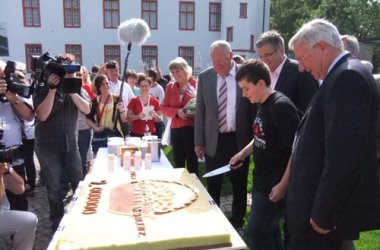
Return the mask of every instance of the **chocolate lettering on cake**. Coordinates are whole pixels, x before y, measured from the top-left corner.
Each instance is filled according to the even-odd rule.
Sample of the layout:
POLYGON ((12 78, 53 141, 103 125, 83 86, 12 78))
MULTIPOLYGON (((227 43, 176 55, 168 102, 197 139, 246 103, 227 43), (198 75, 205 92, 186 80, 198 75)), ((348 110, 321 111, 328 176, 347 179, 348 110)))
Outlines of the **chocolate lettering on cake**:
MULTIPOLYGON (((94 214, 97 212, 98 203, 99 203, 101 197, 102 189, 101 187, 95 187, 91 188, 88 195, 86 204, 82 213, 85 215, 89 215, 94 214)), ((96 181, 90 182, 89 187, 92 187, 92 185, 104 185, 108 183, 104 180, 98 182, 94 182, 96 181)))
POLYGON ((142 236, 146 236, 145 226, 142 215, 142 207, 140 206, 136 206, 132 208, 133 214, 133 215, 137 229, 138 235, 138 237, 142 236))

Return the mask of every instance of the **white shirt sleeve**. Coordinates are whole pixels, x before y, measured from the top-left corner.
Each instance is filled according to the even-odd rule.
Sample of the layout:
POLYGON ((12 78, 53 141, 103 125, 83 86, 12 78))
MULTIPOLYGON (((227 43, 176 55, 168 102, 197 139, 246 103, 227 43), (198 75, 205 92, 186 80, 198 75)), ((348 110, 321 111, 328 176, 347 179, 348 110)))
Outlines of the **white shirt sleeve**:
POLYGON ((150 94, 158 99, 161 105, 163 102, 165 93, 161 85, 157 84, 155 84, 157 85, 152 88, 151 89, 150 94))
POLYGON ((123 88, 122 99, 124 106, 125 110, 127 110, 128 105, 130 101, 134 96, 135 98, 135 96, 129 84, 125 82, 123 88))

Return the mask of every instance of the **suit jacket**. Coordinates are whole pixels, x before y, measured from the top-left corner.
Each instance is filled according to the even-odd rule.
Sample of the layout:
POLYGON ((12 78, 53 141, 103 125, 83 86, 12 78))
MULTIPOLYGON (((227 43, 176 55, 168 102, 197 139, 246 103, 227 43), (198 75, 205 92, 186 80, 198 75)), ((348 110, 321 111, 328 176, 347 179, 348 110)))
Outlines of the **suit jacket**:
MULTIPOLYGON (((216 152, 218 140, 218 113, 217 90, 217 73, 212 67, 200 73, 198 80, 198 84, 196 105, 195 126, 195 145, 201 145, 205 146, 205 153, 213 158, 216 152)), ((237 145, 239 150, 248 144, 253 137, 252 127, 255 111, 255 106, 250 103, 248 99, 242 96, 242 91, 237 85, 236 90, 236 137, 237 145)))
POLYGON ((287 58, 281 71, 277 82, 275 86, 275 90, 280 92, 287 96, 295 105, 297 108, 303 112, 306 110, 314 94, 318 88, 318 82, 307 72, 300 73, 298 69, 299 66, 297 61, 287 58))
POLYGON ((378 107, 380 100, 379 90, 372 76, 358 60, 348 60, 347 55, 334 66, 315 95, 309 107, 300 123, 294 148, 289 183, 287 201, 287 223, 291 237, 303 239, 317 239, 325 237, 338 240, 351 239, 357 239, 360 231, 380 228, 380 197, 377 177, 376 154, 376 134, 378 123, 378 107), (317 234, 311 227, 309 222, 310 216, 320 227, 334 230, 325 236, 317 234))

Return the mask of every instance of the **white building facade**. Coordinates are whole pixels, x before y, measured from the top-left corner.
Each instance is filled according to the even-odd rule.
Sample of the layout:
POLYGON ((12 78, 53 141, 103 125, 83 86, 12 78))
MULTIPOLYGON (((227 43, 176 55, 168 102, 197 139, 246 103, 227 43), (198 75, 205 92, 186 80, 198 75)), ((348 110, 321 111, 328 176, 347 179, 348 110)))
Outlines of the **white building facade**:
POLYGON ((150 28, 151 36, 141 47, 133 44, 129 59, 128 69, 133 69, 140 72, 149 67, 161 67, 164 74, 168 72, 168 65, 171 60, 178 56, 184 57, 194 69, 196 73, 210 66, 209 47, 212 42, 220 39, 229 41, 235 54, 239 54, 247 58, 255 58, 255 39, 263 32, 269 29, 269 18, 270 0, 188 0, 184 1, 176 0, 16 0, 0 0, 1 11, 0 20, 0 60, 14 60, 29 63, 31 55, 37 55, 48 51, 52 56, 61 53, 71 53, 76 55, 77 62, 89 68, 95 64, 100 65, 111 59, 115 59, 123 65, 127 50, 126 46, 121 46, 117 38, 117 26, 122 22, 131 18, 142 18, 147 22, 150 28))

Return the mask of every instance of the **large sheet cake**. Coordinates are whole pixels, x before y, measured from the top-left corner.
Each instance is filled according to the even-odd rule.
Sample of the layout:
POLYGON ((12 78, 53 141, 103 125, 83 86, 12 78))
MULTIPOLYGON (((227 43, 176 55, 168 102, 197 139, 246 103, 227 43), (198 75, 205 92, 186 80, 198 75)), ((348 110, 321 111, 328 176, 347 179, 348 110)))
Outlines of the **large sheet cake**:
POLYGON ((146 250, 175 249, 196 249, 231 246, 231 237, 232 229, 230 224, 226 223, 224 216, 213 203, 203 187, 194 175, 190 175, 185 169, 171 169, 167 170, 159 170, 128 172, 104 173, 94 173, 87 175, 76 195, 74 204, 62 222, 60 227, 61 231, 57 232, 49 249, 67 250, 72 249, 142 249, 146 250))

